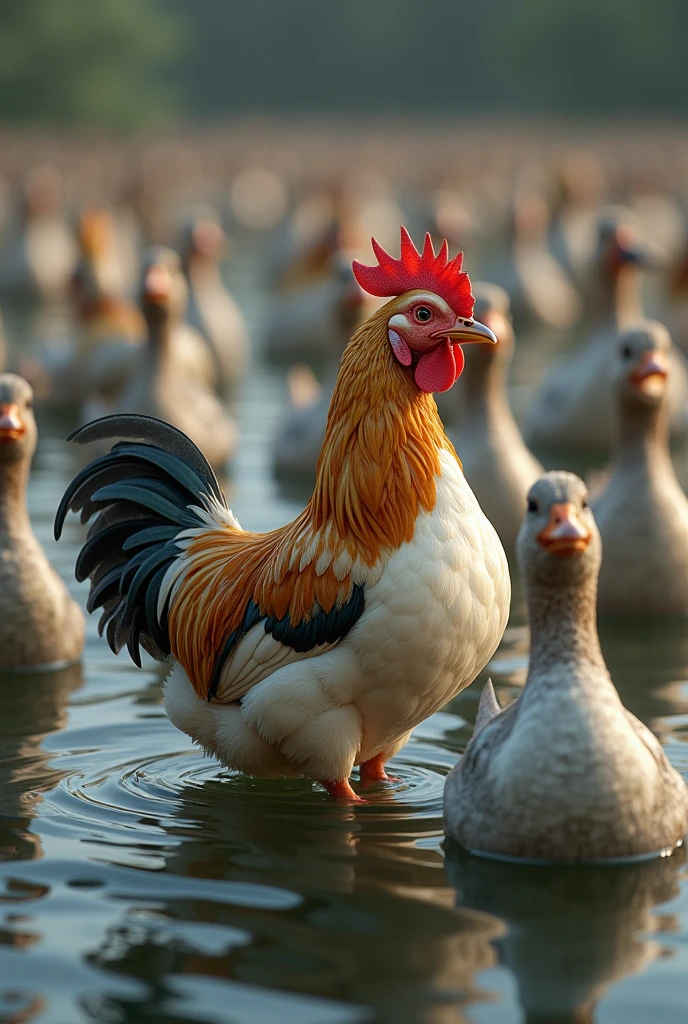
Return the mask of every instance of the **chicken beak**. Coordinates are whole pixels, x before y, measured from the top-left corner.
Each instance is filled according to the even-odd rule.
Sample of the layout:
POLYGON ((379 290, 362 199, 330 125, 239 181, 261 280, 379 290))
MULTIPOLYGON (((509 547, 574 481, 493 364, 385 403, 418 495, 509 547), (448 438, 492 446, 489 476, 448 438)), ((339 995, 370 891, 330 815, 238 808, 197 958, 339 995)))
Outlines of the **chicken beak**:
POLYGON ((17 404, 0 404, 0 441, 18 440, 25 432, 25 426, 21 418, 19 408, 17 404))
POLYGON ((582 521, 573 503, 566 502, 552 504, 550 511, 550 518, 547 525, 538 535, 538 540, 545 549, 554 554, 565 557, 584 552, 587 548, 591 539, 591 532, 582 521))
POLYGON ((498 344, 498 339, 490 328, 480 322, 470 319, 457 318, 455 326, 451 330, 436 333, 438 338, 445 338, 454 343, 464 344, 471 343, 483 343, 498 344))

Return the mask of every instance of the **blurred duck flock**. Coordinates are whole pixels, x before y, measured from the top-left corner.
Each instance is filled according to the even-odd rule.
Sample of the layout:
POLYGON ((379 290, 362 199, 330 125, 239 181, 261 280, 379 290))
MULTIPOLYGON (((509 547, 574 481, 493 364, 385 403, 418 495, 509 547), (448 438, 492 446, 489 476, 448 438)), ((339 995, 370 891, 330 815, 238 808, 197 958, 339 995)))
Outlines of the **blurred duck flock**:
MULTIPOLYGON (((0 915, 0 1020, 52 1024, 93 1021, 229 1024, 676 1024, 688 1020, 688 497, 688 137, 680 123, 530 117, 526 92, 519 115, 467 117, 444 106, 428 119, 399 96, 395 112, 322 114, 335 105, 328 88, 310 113, 301 101, 215 110, 134 125, 133 78, 104 99, 133 7, 126 2, 93 109, 57 89, 52 109, 35 63, 47 39, 63 59, 87 46, 11 16, 35 45, 24 83, 36 76, 35 108, 10 109, 0 72, 0 915)), ((207 47, 209 88, 217 55, 200 6, 198 48, 207 47)), ((161 11, 149 0, 135 13, 149 33, 161 11)))

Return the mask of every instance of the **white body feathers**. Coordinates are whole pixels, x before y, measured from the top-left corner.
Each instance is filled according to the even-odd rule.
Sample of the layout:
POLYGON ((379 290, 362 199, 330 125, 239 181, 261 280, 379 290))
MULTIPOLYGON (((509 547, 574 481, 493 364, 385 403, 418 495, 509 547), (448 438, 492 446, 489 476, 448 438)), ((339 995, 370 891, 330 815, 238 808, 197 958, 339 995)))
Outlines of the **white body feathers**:
POLYGON ((239 644, 231 660, 233 683, 237 672, 244 683, 253 674, 263 677, 239 703, 208 703, 197 696, 181 666, 175 665, 166 684, 165 705, 172 722, 229 766, 260 777, 308 775, 319 780, 347 779, 354 765, 384 752, 386 760, 402 746, 414 726, 440 708, 473 680, 495 651, 505 627, 509 609, 510 585, 506 556, 492 526, 484 516, 454 457, 442 450, 435 508, 419 515, 412 541, 385 557, 373 571, 365 591, 365 610, 356 624, 337 645, 299 655, 254 627, 239 644), (264 676, 266 663, 275 670, 264 676))

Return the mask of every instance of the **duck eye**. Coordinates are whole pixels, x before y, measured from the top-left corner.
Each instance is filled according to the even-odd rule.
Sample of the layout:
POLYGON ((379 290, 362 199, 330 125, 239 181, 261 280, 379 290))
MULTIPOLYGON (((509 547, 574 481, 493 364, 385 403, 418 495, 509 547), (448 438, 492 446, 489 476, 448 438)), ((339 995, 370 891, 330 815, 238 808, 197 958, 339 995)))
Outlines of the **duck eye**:
POLYGON ((626 359, 630 358, 632 355, 632 348, 628 345, 623 345, 621 352, 623 358, 626 359))
POLYGON ((528 512, 538 512, 538 503, 533 498, 529 499, 528 498, 527 507, 528 512))
POLYGON ((424 306, 419 306, 415 312, 415 316, 418 321, 422 322, 426 322, 430 320, 432 316, 432 312, 428 307, 424 306))
POLYGON ((586 509, 589 507, 589 503, 587 499, 583 499, 582 504, 582 509, 586 509))

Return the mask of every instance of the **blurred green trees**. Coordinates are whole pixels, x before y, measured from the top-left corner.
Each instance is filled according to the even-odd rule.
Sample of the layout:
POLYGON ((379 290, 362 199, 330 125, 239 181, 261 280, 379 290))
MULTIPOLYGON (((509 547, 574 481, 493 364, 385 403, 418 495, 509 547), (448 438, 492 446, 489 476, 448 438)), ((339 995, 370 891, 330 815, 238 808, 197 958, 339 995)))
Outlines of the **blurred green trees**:
POLYGON ((688 0, 440 0, 0 0, 0 121, 92 126, 131 130, 183 115, 218 119, 235 112, 282 111, 472 115, 488 111, 685 114, 688 110, 682 49, 688 34, 688 0))
POLYGON ((178 51, 181 36, 179 21, 152 0, 0 0, 0 120, 7 122, 31 122, 125 129, 140 127, 174 112, 179 102, 170 88, 162 83, 159 72, 178 51))
POLYGON ((581 114, 598 113, 685 114, 688 110, 685 46, 688 35, 688 2, 682 0, 510 0, 501 21, 495 23, 495 39, 503 68, 518 83, 524 103, 528 108, 581 114))

